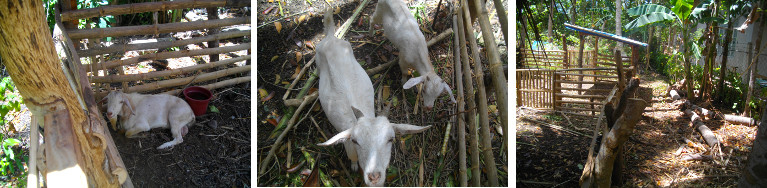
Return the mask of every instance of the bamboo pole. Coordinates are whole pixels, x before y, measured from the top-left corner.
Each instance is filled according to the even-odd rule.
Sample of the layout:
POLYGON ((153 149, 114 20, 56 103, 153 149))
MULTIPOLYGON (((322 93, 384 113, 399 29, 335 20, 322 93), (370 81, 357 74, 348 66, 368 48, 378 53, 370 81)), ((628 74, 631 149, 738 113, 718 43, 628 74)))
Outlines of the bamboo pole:
MULTIPOLYGON (((218 11, 217 13, 218 8, 216 7, 208 7, 206 9, 208 16, 208 20, 218 20, 218 11)), ((207 41, 207 47, 210 48, 215 48, 219 47, 219 40, 213 40, 211 41, 207 41)), ((209 54, 209 61, 211 62, 218 61, 219 59, 219 55, 217 54, 209 54)), ((215 34, 219 32, 219 28, 210 28, 208 31, 209 34, 215 34)))
MULTIPOLYGON (((490 187, 498 187, 497 169, 492 148, 491 139, 491 134, 489 128, 489 122, 486 91, 484 85, 482 67, 482 62, 480 58, 478 47, 476 39, 472 37, 469 40, 474 62, 474 74, 476 82, 478 94, 478 112, 480 121, 482 138, 482 148, 486 171, 490 187)), ((491 48, 496 46, 491 32, 483 32, 485 43, 488 48, 487 53, 494 54, 490 51, 495 51, 495 55, 489 55, 490 67, 488 67, 491 71, 500 67, 500 57, 492 58, 497 55, 497 48, 491 48)), ((504 75, 501 71, 501 73, 493 77, 495 82, 502 81, 503 84, 497 86, 496 91, 500 91, 503 95, 496 95, 499 110, 502 112, 501 118, 505 119, 506 114, 503 114, 505 103, 506 95, 504 91, 506 87, 504 75), (500 79, 495 77, 500 76, 500 79)), ((468 3, 464 0, 463 3, 464 15, 467 26, 471 25, 468 8, 468 3)), ((480 23, 488 20, 486 8, 481 11, 477 10, 478 13, 481 13, 480 23)), ((470 36, 475 36, 471 27, 465 27, 466 33, 470 36)), ((484 6, 480 5, 478 0, 473 0, 475 7, 484 6)), ((508 134, 503 134, 504 138, 508 134)), ((488 22, 486 26, 490 26, 488 22)), ((490 30, 482 30, 485 31, 492 31, 490 30)))
POLYGON ((231 68, 209 73, 200 74, 195 77, 175 78, 177 79, 166 80, 144 84, 131 87, 127 88, 123 88, 123 91, 127 93, 130 92, 134 92, 138 93, 143 92, 159 89, 184 85, 189 83, 193 83, 202 82, 219 78, 226 76, 244 72, 250 71, 250 65, 247 65, 239 67, 231 68))
MULTIPOLYGON (((459 32, 454 35, 454 46, 455 73, 455 77, 457 92, 457 99, 458 103, 456 112, 460 112, 464 111, 465 105, 463 87, 463 78, 461 66, 461 53, 461 49, 466 50, 459 44, 460 36, 463 32, 458 27, 457 15, 453 15, 453 30, 459 32)), ((457 119, 458 129, 459 166, 459 174, 460 178, 459 181, 461 187, 468 187, 468 181, 466 163, 466 156, 465 121, 465 117, 463 113, 460 113, 457 119)))
POLYGON ((459 36, 459 42, 461 53, 462 63, 464 86, 467 93, 466 96, 468 107, 468 114, 466 115, 469 126, 471 136, 470 145, 472 149, 471 156, 471 162, 472 182, 471 186, 478 187, 480 186, 481 175, 479 169, 479 159, 478 138, 476 126, 476 122, 474 119, 476 113, 476 109, 474 101, 474 92, 471 74, 469 66, 469 62, 468 53, 466 47, 466 28, 465 24, 467 10, 463 9, 459 9, 459 14, 464 16, 458 16, 459 36))
MULTIPOLYGON (((482 32, 489 64, 487 67, 490 71, 492 78, 495 90, 497 107, 500 113, 502 126, 504 130, 508 130, 508 100, 507 102, 508 85, 502 65, 499 52, 489 21, 488 12, 482 1, 476 0, 474 2, 476 12, 480 14, 479 24, 482 32)), ((508 134, 503 134, 503 146, 508 142, 508 134)), ((495 181, 497 184, 497 180, 492 180, 491 183, 495 181)), ((481 76, 477 78, 482 78, 481 76)), ((505 37, 505 30, 504 35, 505 37)))
MULTIPOLYGON (((583 52, 585 45, 584 35, 581 33, 579 33, 579 47, 578 64, 578 68, 584 68, 583 65, 583 52)), ((578 77, 578 81, 583 81, 583 75, 582 75, 578 77)), ((583 85, 582 84, 578 84, 578 88, 582 89, 583 87, 583 85)), ((583 71, 579 71, 579 74, 583 74, 583 71)), ((581 92, 579 92, 577 93, 581 94, 581 92)))
POLYGON ((88 49, 89 50, 77 50, 77 53, 82 56, 89 56, 96 55, 113 53, 118 52, 124 52, 136 50, 159 49, 174 47, 177 47, 190 44, 194 44, 214 40, 219 40, 239 37, 246 36, 250 36, 250 30, 245 30, 243 31, 232 31, 219 33, 202 37, 196 37, 189 39, 170 41, 161 41, 149 43, 131 44, 127 44, 113 45, 108 47, 88 49))
POLYGON ((505 44, 509 45, 508 40, 509 42, 508 35, 508 27, 507 29, 508 22, 507 13, 503 6, 502 0, 494 0, 494 5, 496 9, 496 12, 498 16, 501 27, 502 33, 504 37, 505 41, 505 44))
MULTIPOLYGON (((121 187, 126 188, 133 188, 133 184, 125 166, 111 136, 108 130, 106 121, 102 118, 100 110, 95 104, 95 96, 91 87, 88 81, 86 73, 78 55, 75 51, 75 43, 71 40, 63 27, 65 25, 61 22, 60 13, 60 4, 54 8, 56 24, 54 30, 59 31, 53 33, 60 34, 55 37, 60 39, 66 55, 69 59, 68 63, 74 75, 73 76, 79 90, 79 94, 89 112, 88 116, 92 121, 91 126, 96 128, 90 130, 96 135, 98 133, 106 144, 105 148, 105 152, 107 163, 103 168, 116 178, 121 187)), ((38 125, 32 125, 36 127, 38 125)))
MULTIPOLYGON (((134 64, 139 62, 148 60, 167 59, 172 58, 193 56, 200 55, 215 54, 231 52, 236 51, 246 50, 250 48, 250 43, 246 43, 233 46, 229 46, 216 48, 212 48, 197 50, 185 50, 170 52, 166 52, 154 53, 148 54, 126 59, 109 61, 93 65, 96 70, 107 69, 112 68, 117 66, 134 64)), ((90 72, 92 71, 91 67, 86 67, 86 71, 90 72)))
POLYGON ((246 55, 240 57, 228 59, 220 61, 203 64, 196 65, 182 68, 162 71, 157 71, 146 73, 137 74, 121 75, 100 76, 94 77, 90 80, 93 83, 103 83, 122 82, 126 82, 142 80, 146 80, 159 77, 164 77, 177 75, 215 67, 245 61, 248 59, 252 59, 250 55, 246 55))
MULTIPOLYGON (((246 82, 248 82, 251 80, 251 76, 243 76, 245 77, 240 77, 227 80, 210 84, 202 86, 199 86, 210 90, 212 90, 217 89, 223 87, 229 86, 246 82)), ((182 89, 174 89, 176 90, 166 91, 168 92, 163 92, 163 94, 173 95, 177 95, 180 91, 184 90, 182 89)))
POLYGON ((114 5, 102 6, 94 8, 67 11, 61 14, 62 21, 70 21, 80 19, 95 17, 103 17, 109 15, 117 16, 118 15, 162 11, 192 8, 197 8, 220 7, 224 6, 229 7, 237 7, 250 6, 249 1, 237 0, 178 0, 174 1, 155 2, 139 3, 135 3, 120 5, 114 5))
POLYGON ((233 25, 246 24, 250 24, 250 17, 233 18, 216 20, 207 20, 188 22, 172 23, 152 25, 130 26, 91 29, 79 30, 68 30, 70 36, 73 40, 110 37, 114 37, 134 35, 167 33, 203 29, 214 28, 233 25))

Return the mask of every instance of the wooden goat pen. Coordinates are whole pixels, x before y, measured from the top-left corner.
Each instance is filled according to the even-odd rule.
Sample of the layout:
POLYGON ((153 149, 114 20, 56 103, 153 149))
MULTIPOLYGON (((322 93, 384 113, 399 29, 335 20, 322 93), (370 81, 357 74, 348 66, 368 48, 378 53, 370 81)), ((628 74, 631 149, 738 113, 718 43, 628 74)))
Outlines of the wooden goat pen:
MULTIPOLYGON (((250 36, 250 30, 233 30, 224 32, 212 33, 208 35, 179 40, 161 41, 133 44, 115 44, 108 46, 90 45, 86 48, 76 47, 77 54, 81 57, 91 57, 91 63, 83 65, 91 83, 97 84, 94 88, 94 92, 97 99, 102 98, 112 89, 108 83, 122 83, 122 91, 127 92, 152 93, 163 92, 169 88, 189 85, 195 83, 215 80, 219 82, 206 85, 210 89, 246 82, 251 79, 248 75, 221 81, 217 79, 249 71, 251 65, 237 66, 231 66, 235 63, 250 60, 251 55, 245 55, 228 59, 173 69, 134 74, 124 74, 124 66, 136 65, 144 61, 208 55, 213 60, 212 56, 246 50, 250 53, 250 43, 244 43, 233 46, 221 46, 215 45, 221 40, 250 36), (157 53, 150 53, 128 58, 109 60, 110 54, 132 51, 143 51, 157 49, 157 53), (159 49, 185 46, 204 42, 208 42, 208 48, 201 49, 160 52, 159 49), (114 68, 118 69, 118 74, 109 75, 109 70, 114 68), (222 69, 217 71, 208 73, 199 72, 212 69, 222 69), (129 86, 128 82, 136 82, 136 85, 129 86), (180 77, 185 74, 190 76, 180 77), (146 82, 154 79, 154 82, 146 82)), ((225 27, 246 24, 250 24, 250 16, 235 18, 215 19, 185 22, 132 26, 122 26, 107 28, 81 29, 66 27, 68 36, 76 45, 86 39, 91 44, 101 38, 142 35, 152 35, 199 30, 220 30, 225 27)), ((73 21, 110 15, 133 14, 137 13, 194 8, 237 7, 249 6, 249 2, 245 1, 219 0, 182 0, 178 1, 153 2, 118 5, 110 5, 87 9, 65 10, 61 13, 61 21, 73 21)))
MULTIPOLYGON (((160 34, 206 29, 213 30, 236 25, 250 24, 250 17, 209 20, 139 26, 116 26, 111 28, 91 29, 79 29, 71 25, 79 20, 105 16, 191 8, 236 7, 250 6, 248 1, 216 0, 180 0, 174 1, 140 3, 120 5, 110 5, 86 9, 73 9, 76 5, 77 1, 61 1, 56 8, 55 20, 61 33, 61 38, 68 60, 65 70, 71 71, 77 84, 82 83, 82 88, 89 88, 78 95, 91 96, 97 101, 104 97, 111 89, 110 83, 122 83, 121 89, 126 92, 177 94, 184 87, 194 83, 214 81, 201 87, 213 89, 251 81, 249 74, 221 80, 222 78, 248 72, 250 68, 250 43, 218 47, 219 40, 230 39, 250 36, 250 30, 237 30, 213 33, 188 39, 134 44, 114 44, 107 46, 100 45, 100 38, 152 34, 156 37, 160 34), (157 60, 204 55, 215 56, 219 54, 248 50, 248 55, 229 55, 236 57, 213 61, 209 62, 172 69, 133 74, 124 74, 124 66, 134 65, 149 60, 157 60), (154 49, 158 50, 195 44, 206 42, 210 48, 153 53, 154 49), (146 54, 131 58, 110 60, 116 54, 120 57, 124 52, 143 50, 146 54), (90 57, 89 63, 82 64, 80 57, 90 57), (109 74, 109 69, 117 69, 118 74, 109 74), (232 64, 247 61, 246 65, 236 66, 232 64)), ((130 178, 104 122, 105 140, 109 142, 107 153, 111 160, 103 168, 122 171, 111 171, 119 176, 122 187, 133 187, 130 178)))

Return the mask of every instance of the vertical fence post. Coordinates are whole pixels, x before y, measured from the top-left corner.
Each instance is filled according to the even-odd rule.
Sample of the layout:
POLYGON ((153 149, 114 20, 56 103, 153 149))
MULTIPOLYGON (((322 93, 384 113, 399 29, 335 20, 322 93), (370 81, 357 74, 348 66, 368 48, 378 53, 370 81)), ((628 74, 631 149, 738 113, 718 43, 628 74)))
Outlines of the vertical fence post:
POLYGON ((625 82, 623 66, 622 59, 621 51, 619 50, 615 50, 614 53, 616 64, 618 79, 618 85, 619 91, 623 91, 623 90, 625 86, 625 82))

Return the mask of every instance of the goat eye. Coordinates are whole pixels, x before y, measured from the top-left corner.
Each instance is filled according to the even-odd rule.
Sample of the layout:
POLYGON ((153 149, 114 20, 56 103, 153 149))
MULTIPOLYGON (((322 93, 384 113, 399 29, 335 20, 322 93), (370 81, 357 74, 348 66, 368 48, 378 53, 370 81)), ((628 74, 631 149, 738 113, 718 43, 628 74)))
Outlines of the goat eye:
POLYGON ((393 143, 394 139, 395 138, 390 138, 389 141, 389 143, 393 143))
POLYGON ((355 144, 359 145, 357 141, 354 139, 352 139, 352 142, 355 144))

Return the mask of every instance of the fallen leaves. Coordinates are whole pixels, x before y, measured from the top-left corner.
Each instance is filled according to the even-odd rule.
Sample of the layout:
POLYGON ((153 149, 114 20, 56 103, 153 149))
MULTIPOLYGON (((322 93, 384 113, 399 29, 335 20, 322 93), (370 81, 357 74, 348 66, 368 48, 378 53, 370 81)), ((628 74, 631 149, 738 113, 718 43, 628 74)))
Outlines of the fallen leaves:
POLYGON ((278 21, 273 23, 275 24, 275 28, 276 29, 279 34, 282 28, 282 24, 278 21))
POLYGON ((291 80, 292 80, 297 78, 301 70, 301 67, 299 66, 297 66, 295 71, 293 75, 291 75, 291 80))

